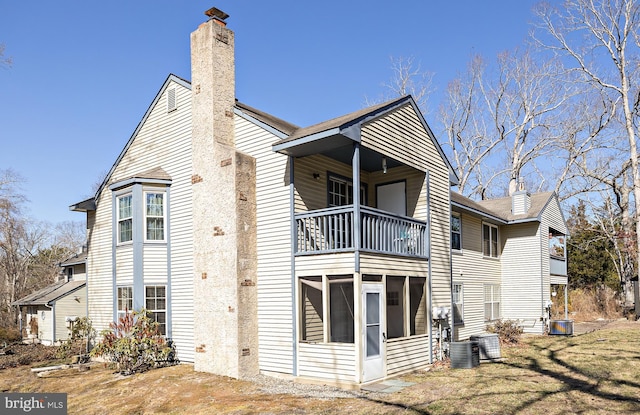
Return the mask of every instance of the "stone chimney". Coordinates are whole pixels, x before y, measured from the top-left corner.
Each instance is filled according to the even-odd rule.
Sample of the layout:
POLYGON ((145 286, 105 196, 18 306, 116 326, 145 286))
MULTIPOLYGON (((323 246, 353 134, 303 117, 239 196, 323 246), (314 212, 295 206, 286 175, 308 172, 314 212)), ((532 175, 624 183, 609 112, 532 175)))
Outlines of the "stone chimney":
POLYGON ((530 207, 530 194, 525 190, 524 179, 520 178, 517 185, 517 190, 511 195, 512 201, 512 215, 519 215, 526 214, 530 207))
POLYGON ((191 35, 192 87, 192 192, 194 291, 194 316, 195 370, 238 378, 246 378, 258 374, 257 287, 255 159, 235 150, 234 121, 235 89, 234 33, 226 27, 227 14, 213 7, 205 13, 210 19, 198 27, 191 35))

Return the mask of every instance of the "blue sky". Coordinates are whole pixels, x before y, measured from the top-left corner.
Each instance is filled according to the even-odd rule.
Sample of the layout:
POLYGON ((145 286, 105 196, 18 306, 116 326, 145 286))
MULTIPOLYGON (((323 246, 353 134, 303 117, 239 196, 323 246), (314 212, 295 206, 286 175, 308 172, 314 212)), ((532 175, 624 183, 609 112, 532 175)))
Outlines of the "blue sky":
MULTIPOLYGON (((228 27, 236 33, 236 96, 243 102, 303 127, 364 107, 366 97, 375 98, 385 93, 382 84, 391 78, 390 56, 413 56, 423 70, 435 73, 430 107, 435 108, 448 82, 464 69, 472 54, 481 54, 490 60, 500 52, 522 45, 530 26, 534 0, 383 1, 361 0, 311 2, 290 0, 254 1, 231 0, 193 1, 145 0, 97 2, 84 0, 29 1, 0 0, 0 39, 14 63, 10 69, 0 69, 0 169, 13 169, 27 179, 22 189, 29 199, 28 214, 35 219, 53 222, 85 220, 83 215, 68 210, 68 206, 92 196, 92 187, 112 165, 169 73, 190 79, 189 35, 206 17, 203 12, 214 5, 229 14, 228 27)), ((436 134, 439 128, 435 111, 425 116, 436 134)))

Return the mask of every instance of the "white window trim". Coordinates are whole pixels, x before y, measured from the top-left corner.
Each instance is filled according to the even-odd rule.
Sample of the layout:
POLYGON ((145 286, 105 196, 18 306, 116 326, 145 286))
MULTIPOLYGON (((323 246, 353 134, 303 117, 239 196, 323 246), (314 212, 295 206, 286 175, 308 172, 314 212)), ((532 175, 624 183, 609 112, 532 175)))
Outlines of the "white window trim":
MULTIPOLYGON (((460 236, 460 248, 458 249, 452 248, 452 251, 456 253, 462 253, 463 249, 462 236, 462 219, 461 214, 456 212, 452 212, 451 215, 452 217, 456 217, 459 219, 460 223, 460 230, 457 232, 460 236)), ((454 232, 452 226, 451 229, 451 234, 455 233, 454 232)))
POLYGON ((120 194, 116 196, 116 204, 115 208, 116 212, 116 237, 117 245, 127 245, 133 243, 134 217, 133 198, 133 194, 129 191, 130 192, 120 194), (131 240, 125 241, 121 241, 120 226, 120 222, 127 219, 131 219, 131 230, 132 234, 131 236, 131 240), (120 200, 126 197, 131 197, 131 216, 124 219, 120 217, 120 200))
POLYGON ((166 213, 167 207, 167 192, 163 190, 148 189, 143 191, 143 225, 144 243, 166 243, 167 237, 167 217, 166 213), (162 194, 163 200, 163 210, 162 214, 163 224, 163 239, 147 239, 148 232, 147 227, 147 194, 162 194))
MULTIPOLYGON (((163 284, 148 284, 144 286, 144 302, 146 313, 163 312, 165 316, 164 329, 165 333, 161 335, 166 336, 167 334, 169 325, 168 316, 168 294, 167 285, 163 284), (156 292, 158 287, 164 287, 164 293, 165 309, 150 309, 146 307, 148 298, 147 295, 147 288, 156 286, 156 292)), ((160 298, 158 297, 154 297, 155 299, 160 298)))
POLYGON ((129 289, 131 294, 130 298, 132 307, 126 311, 131 312, 133 312, 133 287, 129 285, 121 285, 116 287, 116 311, 117 317, 118 319, 125 314, 125 309, 120 309, 119 306, 120 301, 120 297, 119 293, 120 289, 129 289))
MULTIPOLYGON (((495 260, 500 258, 500 234, 498 226, 483 221, 482 226, 481 234, 482 246, 482 250, 483 258, 489 259, 493 259, 495 260), (484 251, 484 227, 487 226, 491 229, 492 228, 496 230, 496 256, 490 255, 492 254, 491 249, 491 244, 490 247, 490 251, 488 256, 484 251)), ((491 242, 491 230, 489 236, 491 242)))
POLYGON ((484 313, 484 321, 487 322, 493 321, 501 319, 502 313, 502 305, 501 296, 502 288, 500 284, 487 284, 489 283, 483 285, 483 308, 485 308, 484 313), (492 295, 491 301, 487 301, 486 294, 486 290, 488 286, 492 287, 491 291, 492 295), (490 318, 487 318, 486 311, 486 304, 488 303, 492 304, 491 309, 492 310, 490 318), (499 304, 497 316, 493 315, 493 306, 496 302, 499 304), (497 302, 495 299, 497 293, 497 302))
POLYGON ((460 315, 460 319, 459 321, 455 321, 455 311, 453 311, 454 315, 454 325, 463 325, 464 323, 464 284, 461 282, 453 282, 452 292, 452 302, 454 305, 459 304, 461 305, 460 310, 461 308, 460 315), (453 301, 454 299, 453 294, 454 290, 453 287, 455 287, 456 286, 460 286, 459 302, 457 302, 453 301))

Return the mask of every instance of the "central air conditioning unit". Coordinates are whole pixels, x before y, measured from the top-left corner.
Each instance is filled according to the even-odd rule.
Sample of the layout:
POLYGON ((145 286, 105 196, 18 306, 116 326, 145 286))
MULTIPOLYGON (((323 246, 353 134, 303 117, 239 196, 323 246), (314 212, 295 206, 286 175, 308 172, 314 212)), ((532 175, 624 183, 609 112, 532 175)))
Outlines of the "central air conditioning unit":
POLYGON ((479 347, 480 359, 483 360, 497 360, 501 359, 501 354, 499 338, 497 334, 486 333, 486 334, 470 336, 470 340, 478 343, 479 347))
POLYGON ((451 368, 472 368, 478 366, 480 362, 479 353, 479 347, 477 342, 473 341, 466 342, 450 342, 450 350, 451 368))
POLYGON ((549 335, 573 335, 573 320, 550 320, 549 325, 549 335))

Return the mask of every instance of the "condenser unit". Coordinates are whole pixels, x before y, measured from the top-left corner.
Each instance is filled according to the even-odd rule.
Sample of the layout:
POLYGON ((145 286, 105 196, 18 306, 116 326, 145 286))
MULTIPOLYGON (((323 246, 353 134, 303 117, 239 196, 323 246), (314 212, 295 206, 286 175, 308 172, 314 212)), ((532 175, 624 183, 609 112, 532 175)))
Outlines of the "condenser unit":
POLYGON ((479 365, 479 347, 477 342, 473 341, 469 341, 465 342, 450 342, 450 350, 451 368, 472 368, 479 365))
POLYGON ((549 335, 573 335, 573 320, 550 320, 549 325, 549 335))
POLYGON ((499 338, 497 334, 488 333, 480 335, 470 336, 470 340, 478 342, 479 347, 480 359, 483 360, 496 360, 501 359, 501 354, 499 338))

